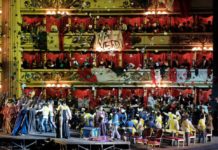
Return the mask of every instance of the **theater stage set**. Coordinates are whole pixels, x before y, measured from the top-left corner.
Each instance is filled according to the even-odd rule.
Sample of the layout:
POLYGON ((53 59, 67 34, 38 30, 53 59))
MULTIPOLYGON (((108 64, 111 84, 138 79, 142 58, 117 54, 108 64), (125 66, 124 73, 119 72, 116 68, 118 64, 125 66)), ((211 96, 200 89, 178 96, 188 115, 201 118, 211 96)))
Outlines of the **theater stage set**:
MULTIPOLYGON (((42 95, 44 99, 62 99, 68 97, 75 97, 78 101, 78 106, 95 108, 101 104, 100 98, 109 95, 121 98, 130 97, 133 93, 139 97, 142 105, 146 106, 149 94, 160 95, 168 93, 176 97, 181 93, 185 95, 193 93, 195 103, 207 101, 210 94, 218 96, 214 91, 218 90, 217 81, 212 79, 218 75, 217 65, 212 65, 218 62, 218 54, 213 50, 217 47, 213 40, 213 33, 212 26, 214 17, 212 6, 212 0, 207 1, 189 0, 77 0, 49 0, 45 1, 35 0, 0 0, 0 13, 1 28, 0 47, 0 93, 6 93, 11 97, 19 97, 23 94, 30 95, 33 90, 36 96, 42 95), (206 28, 201 28, 202 23, 206 28)), ((101 137, 90 139, 78 138, 80 133, 71 133, 72 137, 68 139, 61 139, 55 138, 55 134, 36 134, 21 136, 13 136, 0 133, 0 143, 20 149, 27 149, 36 143, 45 144, 49 141, 56 143, 60 149, 130 149, 130 142, 114 141, 108 138, 101 137)))

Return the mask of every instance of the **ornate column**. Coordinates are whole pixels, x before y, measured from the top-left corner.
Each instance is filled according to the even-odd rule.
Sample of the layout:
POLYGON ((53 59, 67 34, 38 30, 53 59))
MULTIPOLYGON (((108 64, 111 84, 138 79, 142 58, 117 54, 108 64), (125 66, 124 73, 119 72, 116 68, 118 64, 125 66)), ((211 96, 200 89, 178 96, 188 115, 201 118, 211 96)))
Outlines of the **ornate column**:
POLYGON ((10 39, 9 32, 10 14, 10 7, 11 3, 10 0, 2 0, 2 65, 3 63, 2 72, 2 91, 3 93, 7 93, 11 95, 11 88, 10 90, 11 84, 11 76, 10 78, 11 70, 9 69, 10 63, 9 65, 11 56, 10 49, 10 44, 9 37, 10 39))
POLYGON ((20 48, 20 37, 18 33, 19 30, 20 32, 20 27, 17 23, 21 23, 20 6, 20 1, 8 0, 3 0, 2 3, 2 10, 3 14, 2 15, 3 25, 2 30, 3 28, 3 44, 2 48, 3 52, 3 61, 2 59, 3 65, 3 93, 8 93, 10 97, 11 96, 15 95, 18 97, 20 96, 22 91, 21 90, 20 74, 21 64, 21 52, 19 48, 20 48))

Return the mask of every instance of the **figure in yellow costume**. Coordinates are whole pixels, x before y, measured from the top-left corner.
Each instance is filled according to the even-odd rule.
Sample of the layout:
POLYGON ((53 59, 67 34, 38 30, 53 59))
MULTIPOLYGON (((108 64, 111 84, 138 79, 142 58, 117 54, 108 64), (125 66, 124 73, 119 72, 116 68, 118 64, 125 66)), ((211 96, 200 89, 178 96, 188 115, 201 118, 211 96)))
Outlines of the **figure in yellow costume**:
POLYGON ((169 113, 163 113, 169 117, 166 128, 170 127, 169 128, 169 130, 172 131, 178 131, 179 130, 178 127, 178 121, 179 117, 178 119, 177 116, 171 112, 167 112, 169 113))
POLYGON ((205 118, 203 114, 202 114, 198 123, 198 126, 197 126, 199 130, 199 137, 198 141, 200 144, 201 141, 201 137, 203 139, 203 143, 207 142, 205 140, 206 133, 206 129, 205 118))
POLYGON ((156 121, 156 128, 161 129, 162 127, 162 116, 160 112, 158 112, 156 118, 155 123, 156 121))
POLYGON ((138 132, 141 137, 142 135, 142 133, 144 129, 144 120, 145 119, 141 118, 140 117, 139 122, 137 126, 137 132, 138 132))
POLYGON ((185 132, 185 136, 187 147, 189 144, 189 137, 191 132, 195 131, 195 129, 191 122, 192 121, 189 121, 187 114, 186 117, 185 115, 181 125, 182 130, 185 132))

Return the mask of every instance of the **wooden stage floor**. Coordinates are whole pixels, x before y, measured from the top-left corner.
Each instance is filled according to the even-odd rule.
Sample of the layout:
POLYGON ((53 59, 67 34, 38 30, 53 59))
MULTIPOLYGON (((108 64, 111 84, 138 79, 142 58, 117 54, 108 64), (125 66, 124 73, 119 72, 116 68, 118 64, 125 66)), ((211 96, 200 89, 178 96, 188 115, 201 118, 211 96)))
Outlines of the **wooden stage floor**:
MULTIPOLYGON (((40 134, 37 133, 35 134, 28 135, 14 136, 2 133, 0 133, 0 145, 4 147, 11 147, 8 149, 19 149, 23 150, 32 149, 40 143, 47 143, 51 142, 55 144, 56 144, 57 149, 64 150, 72 149, 89 150, 93 150, 91 149, 98 150, 103 150, 118 149, 116 150, 123 149, 130 149, 130 142, 120 141, 122 140, 110 141, 92 141, 86 138, 80 138, 72 137, 68 139, 64 139, 56 138, 55 137, 54 133, 40 134)), ((51 149, 54 150, 56 149, 51 149)))

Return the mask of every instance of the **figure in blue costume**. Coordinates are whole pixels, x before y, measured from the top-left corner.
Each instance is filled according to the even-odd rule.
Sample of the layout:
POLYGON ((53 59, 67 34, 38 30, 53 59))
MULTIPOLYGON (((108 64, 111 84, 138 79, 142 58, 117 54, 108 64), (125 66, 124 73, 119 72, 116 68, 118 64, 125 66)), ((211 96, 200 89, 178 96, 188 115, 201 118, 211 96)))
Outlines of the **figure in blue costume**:
POLYGON ((116 114, 116 110, 111 111, 113 112, 112 122, 113 128, 112 133, 112 137, 110 138, 114 139, 115 138, 115 134, 117 138, 120 139, 120 135, 118 131, 119 125, 119 117, 117 113, 116 114))
POLYGON ((24 106, 19 113, 15 122, 14 129, 13 127, 12 135, 15 136, 19 134, 19 133, 22 134, 28 134, 28 113, 27 106, 24 106))
POLYGON ((128 122, 127 120, 126 125, 127 132, 131 135, 133 134, 133 131, 135 127, 134 123, 131 118, 128 118, 128 122))
POLYGON ((119 113, 120 127, 124 127, 126 123, 127 119, 127 115, 125 111, 125 109, 121 109, 121 112, 119 113))

